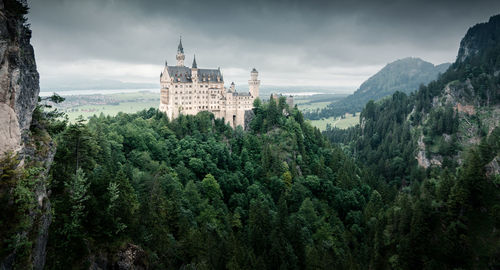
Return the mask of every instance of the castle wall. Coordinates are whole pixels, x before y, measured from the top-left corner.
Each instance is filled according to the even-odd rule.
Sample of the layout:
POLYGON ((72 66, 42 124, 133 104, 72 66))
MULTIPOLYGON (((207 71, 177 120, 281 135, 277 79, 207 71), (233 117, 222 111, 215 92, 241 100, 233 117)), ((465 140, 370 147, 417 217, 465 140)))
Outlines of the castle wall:
POLYGON ((229 90, 224 87, 224 83, 220 69, 198 69, 195 60, 193 60, 193 68, 184 67, 184 53, 181 41, 178 46, 177 59, 177 66, 165 66, 160 78, 161 85, 159 110, 166 113, 168 119, 176 119, 180 114, 189 115, 195 115, 202 111, 209 111, 213 113, 216 118, 224 118, 226 122, 233 127, 245 125, 245 111, 252 110, 254 98, 258 96, 259 91, 260 81, 257 79, 258 73, 254 68, 251 72, 251 80, 249 80, 249 92, 245 93, 241 93, 235 92, 234 82, 229 90))
POLYGON ((224 118, 226 122, 233 127, 239 126, 244 126, 244 115, 246 110, 252 110, 254 98, 249 95, 245 95, 241 96, 236 93, 228 92, 226 94, 223 82, 217 83, 199 83, 193 82, 189 83, 171 82, 162 82, 162 88, 160 92, 160 111, 165 112, 170 119, 176 119, 180 114, 189 115, 195 115, 202 111, 210 111, 218 118, 224 118))

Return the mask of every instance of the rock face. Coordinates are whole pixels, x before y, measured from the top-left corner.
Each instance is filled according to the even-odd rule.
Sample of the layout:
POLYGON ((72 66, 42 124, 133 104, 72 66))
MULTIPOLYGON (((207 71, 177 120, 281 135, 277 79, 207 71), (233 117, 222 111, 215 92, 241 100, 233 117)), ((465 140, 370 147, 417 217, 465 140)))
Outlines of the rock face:
POLYGON ((116 263, 115 269, 124 270, 141 270, 147 268, 145 263, 146 255, 144 251, 138 246, 132 244, 128 244, 126 248, 118 253, 119 260, 116 263))
POLYGON ((95 255, 92 255, 89 259, 89 270, 102 270, 106 269, 127 270, 145 270, 149 268, 147 262, 147 256, 145 251, 140 247, 133 244, 129 243, 123 247, 113 256, 109 258, 108 254, 103 253, 95 255))
MULTIPOLYGON (((500 14, 490 18, 488 22, 477 24, 469 29, 461 41, 456 61, 450 68, 453 73, 445 74, 441 79, 442 89, 441 93, 433 97, 431 112, 421 115, 423 124, 430 119, 432 113, 442 109, 446 106, 453 108, 455 117, 459 118, 457 130, 452 134, 441 134, 443 142, 447 143, 454 139, 458 149, 455 154, 444 154, 436 152, 436 147, 431 151, 432 145, 425 145, 424 140, 423 128, 415 132, 419 136, 416 158, 419 166, 426 168, 434 165, 441 166, 445 158, 452 159, 461 165, 464 159, 463 152, 473 146, 478 145, 483 137, 490 134, 500 124, 500 91, 498 81, 500 73, 497 57, 500 50, 500 14), (477 70, 474 74, 467 70, 477 70), (486 81, 494 82, 489 84, 482 83, 486 81)), ((486 165, 487 176, 497 175, 499 171, 499 161, 498 156, 486 165)), ((417 113, 413 110, 412 114, 417 113)))
MULTIPOLYGON (((23 18, 27 12, 26 1, 10 0, 0 0, 0 159, 9 151, 17 152, 23 161, 19 167, 28 167, 35 166, 43 169, 39 176, 38 180, 30 192, 36 204, 26 212, 27 219, 31 224, 29 228, 13 232, 17 235, 25 235, 31 246, 31 251, 26 255, 28 263, 22 266, 16 265, 16 257, 20 257, 15 250, 0 260, 0 269, 18 269, 22 268, 43 269, 45 263, 46 245, 48 237, 48 229, 52 220, 51 209, 46 182, 46 178, 55 153, 55 145, 45 130, 40 131, 45 139, 29 134, 33 113, 37 103, 39 91, 39 76, 36 67, 33 48, 30 43, 31 31, 25 23, 27 19, 23 18)), ((11 193, 13 190, 3 190, 2 192, 11 193)), ((1 207, 14 207, 11 205, 1 207)))
POLYGON ((26 140, 26 134, 31 122, 32 114, 37 102, 39 91, 39 75, 36 69, 33 47, 30 45, 31 31, 25 24, 23 11, 24 6, 15 0, 0 0, 0 155, 7 151, 18 151, 22 149, 23 140, 26 140))
POLYGON ((247 110, 249 111, 245 111, 244 118, 244 130, 248 131, 249 129, 250 131, 250 123, 253 119, 255 115, 255 114, 253 110, 247 110))
POLYGON ((486 48, 493 47, 500 43, 500 14, 495 16, 491 17, 487 23, 481 23, 474 26, 469 29, 466 34, 464 38, 462 39, 457 57, 457 62, 463 62, 467 57, 472 56, 477 54, 486 48))

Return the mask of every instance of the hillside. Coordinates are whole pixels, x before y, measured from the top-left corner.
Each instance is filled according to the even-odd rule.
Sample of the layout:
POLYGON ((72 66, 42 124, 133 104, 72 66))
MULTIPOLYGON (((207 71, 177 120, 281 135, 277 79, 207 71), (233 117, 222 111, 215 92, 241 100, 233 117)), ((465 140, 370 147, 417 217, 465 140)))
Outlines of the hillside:
POLYGON ((372 100, 376 101, 393 94, 394 92, 399 91, 408 94, 418 89, 420 85, 428 83, 437 78, 438 74, 445 72, 451 64, 447 63, 434 65, 419 58, 412 58, 408 58, 400 59, 388 64, 378 72, 367 80, 351 95, 340 101, 331 103, 324 109, 317 112, 307 113, 306 117, 310 119, 316 119, 334 116, 340 116, 346 113, 353 113, 360 112, 368 101, 372 100))
MULTIPOLYGON (((496 268, 499 264, 488 260, 500 253, 500 237, 497 228, 500 223, 500 214, 497 209, 500 205, 500 75, 500 15, 491 17, 488 23, 479 24, 469 29, 462 41, 456 62, 437 79, 410 96, 399 92, 379 102, 370 101, 361 113, 360 124, 348 130, 330 129, 325 133, 331 141, 343 144, 345 149, 350 149, 363 167, 368 168, 382 181, 399 188, 393 207, 388 208, 386 214, 397 215, 391 219, 406 218, 412 222, 405 230, 411 232, 402 238, 413 247, 407 249, 413 253, 404 255, 415 268, 442 263, 468 268, 496 268), (455 243, 450 243, 447 239, 461 239, 455 243), (392 211, 401 211, 399 215, 392 211), (430 248, 436 245, 441 247, 430 248)), ((385 228, 400 226, 387 221, 385 228)))

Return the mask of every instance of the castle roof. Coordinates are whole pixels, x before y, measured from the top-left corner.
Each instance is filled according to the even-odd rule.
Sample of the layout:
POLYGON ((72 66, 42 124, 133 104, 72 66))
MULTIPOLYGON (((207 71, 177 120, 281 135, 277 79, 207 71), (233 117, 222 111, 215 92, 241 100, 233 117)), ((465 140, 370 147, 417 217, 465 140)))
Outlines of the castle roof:
MULTIPOLYGON (((173 78, 177 82, 192 82, 191 68, 183 66, 168 66, 167 68, 169 76, 173 78)), ((217 79, 218 75, 220 78, 220 82, 223 82, 223 77, 221 71, 218 69, 198 69, 198 82, 219 82, 217 79)))
POLYGON ((197 68, 197 65, 195 55, 194 57, 192 67, 193 68, 197 68))

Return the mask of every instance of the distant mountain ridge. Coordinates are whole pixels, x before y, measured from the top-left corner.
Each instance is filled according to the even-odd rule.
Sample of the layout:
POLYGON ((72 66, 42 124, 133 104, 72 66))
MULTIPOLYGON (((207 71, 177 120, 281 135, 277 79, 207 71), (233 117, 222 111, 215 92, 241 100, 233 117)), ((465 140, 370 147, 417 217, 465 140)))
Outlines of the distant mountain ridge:
POLYGON ((366 102, 370 100, 370 99, 377 100, 389 95, 397 91, 408 93, 415 91, 421 84, 425 84, 436 79, 439 73, 443 73, 452 64, 446 63, 435 65, 419 58, 407 57, 409 58, 400 59, 388 64, 382 69, 363 83, 357 91, 352 95, 346 98, 346 101, 355 100, 359 101, 360 99, 366 102))
POLYGON ((436 65, 418 58, 411 57, 400 59, 388 64, 378 72, 367 80, 351 95, 342 100, 331 104, 326 108, 315 114, 308 114, 310 119, 334 116, 339 116, 348 113, 360 112, 369 100, 379 100, 392 94, 397 91, 403 92, 407 94, 417 90, 421 84, 426 84, 436 79, 440 73, 445 72, 451 64, 447 63, 436 65))

